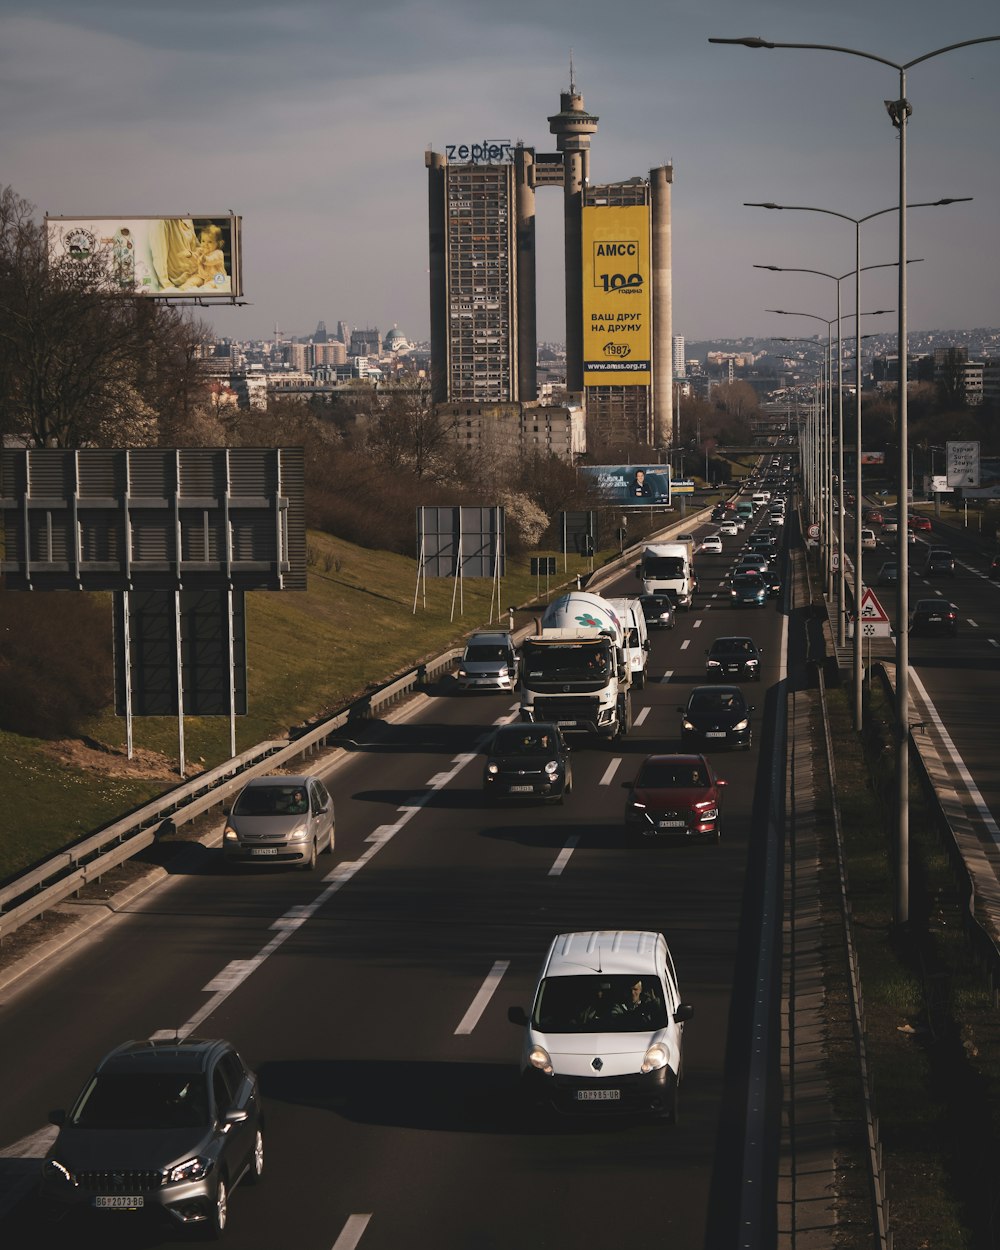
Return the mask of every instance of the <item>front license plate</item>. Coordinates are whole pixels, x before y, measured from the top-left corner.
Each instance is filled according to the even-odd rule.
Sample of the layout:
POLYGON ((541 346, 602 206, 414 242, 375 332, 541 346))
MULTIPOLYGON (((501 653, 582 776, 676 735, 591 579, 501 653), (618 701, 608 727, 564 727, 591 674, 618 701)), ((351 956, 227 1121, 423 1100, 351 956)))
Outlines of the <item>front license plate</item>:
POLYGON ((103 1209, 134 1210, 144 1207, 144 1197, 140 1195, 112 1195, 110 1196, 97 1196, 94 1200, 94 1208, 103 1209))
POLYGON ((277 847, 260 847, 252 849, 251 853, 255 856, 262 856, 275 855, 279 852, 277 847))
POLYGON ((617 1089, 580 1089, 575 1092, 575 1097, 577 1101, 613 1101, 620 1100, 620 1091, 617 1089))
POLYGON ((511 793, 529 793, 533 791, 533 787, 530 785, 511 785, 509 789, 511 793))
POLYGON ((708 738, 722 738, 726 737, 726 733, 723 731, 709 731, 704 735, 708 738))
POLYGON ((662 829, 681 828, 686 828, 686 821, 680 820, 662 820, 658 822, 658 827, 662 829))

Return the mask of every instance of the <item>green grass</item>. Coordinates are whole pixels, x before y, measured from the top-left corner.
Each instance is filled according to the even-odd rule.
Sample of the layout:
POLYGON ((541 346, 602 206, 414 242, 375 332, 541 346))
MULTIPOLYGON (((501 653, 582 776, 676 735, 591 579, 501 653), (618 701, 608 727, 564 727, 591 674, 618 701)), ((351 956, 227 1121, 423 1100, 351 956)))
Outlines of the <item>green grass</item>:
MULTIPOLYGON (((427 578, 414 612, 417 567, 414 559, 363 549, 322 533, 309 533, 308 590, 303 593, 254 593, 247 595, 248 675, 249 715, 237 719, 237 753, 272 737, 285 737, 290 727, 338 710, 365 692, 423 660, 458 645, 471 630, 490 623, 493 582, 486 579, 466 579, 451 609, 455 583, 447 578, 427 578)), ((0 881, 177 784, 180 779, 117 779, 57 763, 44 743, 0 732, 0 881)), ((221 763, 230 757, 229 718, 186 717, 184 725, 187 772, 221 763)), ((136 748, 161 754, 169 768, 178 766, 178 725, 175 717, 135 718, 133 735, 136 748)), ((494 600, 492 623, 507 622, 507 606, 534 603, 537 584, 526 557, 508 560, 499 606, 494 600)), ((125 722, 110 709, 86 727, 87 736, 122 753, 126 748, 125 722)), ((550 591, 589 569, 589 561, 571 555, 566 573, 560 555, 550 591)))

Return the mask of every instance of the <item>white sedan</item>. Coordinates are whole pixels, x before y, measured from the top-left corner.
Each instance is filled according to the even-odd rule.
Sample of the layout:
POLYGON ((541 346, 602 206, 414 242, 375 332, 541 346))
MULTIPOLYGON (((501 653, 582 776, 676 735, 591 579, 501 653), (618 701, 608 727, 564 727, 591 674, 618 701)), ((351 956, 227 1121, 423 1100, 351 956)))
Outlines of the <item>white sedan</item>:
POLYGON ((720 525, 719 530, 720 535, 734 536, 738 535, 740 528, 738 524, 735 520, 727 520, 720 525))
POLYGON ((707 553, 722 554, 723 550, 723 546, 720 534, 716 533, 708 536, 703 539, 701 543, 701 551, 707 553))

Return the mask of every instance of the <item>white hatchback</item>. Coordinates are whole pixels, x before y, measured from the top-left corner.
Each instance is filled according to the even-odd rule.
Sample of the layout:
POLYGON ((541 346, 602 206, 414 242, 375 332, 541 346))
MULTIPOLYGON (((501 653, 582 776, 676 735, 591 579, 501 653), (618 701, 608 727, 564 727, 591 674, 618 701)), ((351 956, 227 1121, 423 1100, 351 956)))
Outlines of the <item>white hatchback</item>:
POLYGON ((529 1014, 519 1007, 509 1009, 509 1020, 526 1028, 520 1065, 525 1093, 532 1101, 568 1115, 647 1115, 676 1122, 684 1023, 694 1016, 693 1006, 681 1002, 673 960, 663 934, 648 931, 620 930, 565 933, 553 939, 544 961, 529 1014))
POLYGON ((700 549, 703 553, 709 553, 722 554, 723 550, 723 545, 719 533, 705 537, 701 542, 700 549))

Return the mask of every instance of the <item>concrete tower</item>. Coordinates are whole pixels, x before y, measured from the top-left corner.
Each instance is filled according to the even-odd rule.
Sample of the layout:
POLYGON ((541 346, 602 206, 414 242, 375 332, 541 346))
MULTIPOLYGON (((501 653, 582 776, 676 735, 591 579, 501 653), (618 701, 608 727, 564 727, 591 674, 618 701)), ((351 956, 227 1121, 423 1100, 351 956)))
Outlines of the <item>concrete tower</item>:
POLYGON ((571 393, 583 392, 583 301, 582 278, 582 215, 583 191, 590 178, 590 137, 597 131, 599 118, 586 112, 581 94, 577 93, 571 63, 570 90, 560 95, 560 113, 548 118, 551 133, 556 136, 558 150, 563 154, 564 180, 566 322, 567 389, 571 393))
POLYGON ((651 252, 653 331, 652 359, 653 367, 653 445, 659 450, 669 450, 673 441, 672 272, 672 252, 671 189, 673 178, 672 164, 650 170, 651 206, 651 252))

